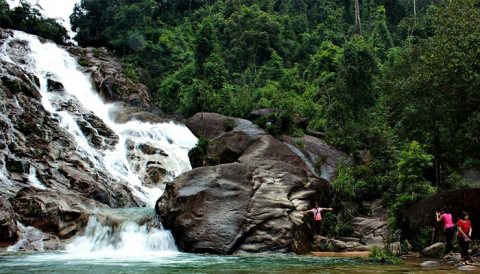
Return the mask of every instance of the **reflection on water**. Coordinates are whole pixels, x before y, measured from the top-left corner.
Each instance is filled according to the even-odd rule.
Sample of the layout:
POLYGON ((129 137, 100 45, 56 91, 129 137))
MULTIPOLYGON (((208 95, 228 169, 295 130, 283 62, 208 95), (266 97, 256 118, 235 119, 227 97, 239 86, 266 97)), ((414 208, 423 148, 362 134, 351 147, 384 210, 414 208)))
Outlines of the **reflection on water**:
POLYGON ((120 257, 116 257, 114 252, 109 255, 104 253, 100 256, 94 252, 82 254, 74 254, 67 252, 21 253, 6 253, 0 254, 0 273, 65 273, 69 272, 80 273, 291 273, 383 273, 387 272, 400 273, 451 273, 458 269, 452 266, 442 266, 426 268, 420 266, 421 261, 408 261, 402 265, 383 265, 367 264, 355 259, 306 256, 219 256, 190 254, 166 251, 167 252, 154 252, 120 257))

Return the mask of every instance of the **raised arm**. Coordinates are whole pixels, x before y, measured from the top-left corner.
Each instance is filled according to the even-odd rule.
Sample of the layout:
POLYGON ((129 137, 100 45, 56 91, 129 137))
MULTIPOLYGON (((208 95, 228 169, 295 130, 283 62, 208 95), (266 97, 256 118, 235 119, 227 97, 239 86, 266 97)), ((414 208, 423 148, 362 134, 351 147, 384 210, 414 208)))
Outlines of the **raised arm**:
POLYGON ((442 221, 442 217, 440 213, 440 211, 439 213, 437 210, 436 215, 437 222, 441 222, 442 221))

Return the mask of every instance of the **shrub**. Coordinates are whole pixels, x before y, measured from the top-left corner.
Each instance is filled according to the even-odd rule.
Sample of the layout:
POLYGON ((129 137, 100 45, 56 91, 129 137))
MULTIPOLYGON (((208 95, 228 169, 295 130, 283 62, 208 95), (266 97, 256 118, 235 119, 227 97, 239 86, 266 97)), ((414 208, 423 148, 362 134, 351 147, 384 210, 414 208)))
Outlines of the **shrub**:
POLYGON ((326 162, 328 157, 327 154, 323 153, 321 154, 320 154, 316 160, 315 165, 315 172, 320 173, 321 173, 321 168, 326 162))
POLYGON ((138 83, 139 81, 137 73, 135 69, 132 64, 128 64, 124 70, 123 69, 123 73, 135 83, 138 83))
POLYGON ((237 124, 233 118, 229 118, 225 119, 225 120, 223 124, 223 127, 225 132, 232 131, 237 125, 237 124))
POLYGON ((301 140, 296 140, 295 143, 296 146, 300 148, 304 148, 305 146, 304 142, 301 140))
POLYGON ((193 168, 203 166, 206 160, 207 156, 207 152, 210 145, 210 141, 209 139, 204 137, 200 137, 195 147, 190 150, 188 154, 191 164, 193 168))
POLYGON ((396 265, 404 263, 403 262, 400 258, 396 257, 390 249, 386 247, 387 248, 380 248, 376 246, 373 246, 370 251, 369 257, 365 258, 366 261, 379 263, 386 264, 392 264, 396 265))

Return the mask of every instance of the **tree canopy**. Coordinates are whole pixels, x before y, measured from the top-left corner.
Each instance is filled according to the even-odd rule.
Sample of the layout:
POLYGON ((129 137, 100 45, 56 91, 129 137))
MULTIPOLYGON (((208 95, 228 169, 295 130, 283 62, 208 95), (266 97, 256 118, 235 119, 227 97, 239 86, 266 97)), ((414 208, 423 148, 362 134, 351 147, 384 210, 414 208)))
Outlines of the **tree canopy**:
POLYGON ((21 2, 19 6, 11 10, 6 0, 0 0, 0 27, 5 28, 10 28, 20 30, 49 39, 59 44, 67 44, 70 38, 66 29, 58 22, 52 18, 44 18, 40 12, 41 6, 33 6, 26 2, 21 2))

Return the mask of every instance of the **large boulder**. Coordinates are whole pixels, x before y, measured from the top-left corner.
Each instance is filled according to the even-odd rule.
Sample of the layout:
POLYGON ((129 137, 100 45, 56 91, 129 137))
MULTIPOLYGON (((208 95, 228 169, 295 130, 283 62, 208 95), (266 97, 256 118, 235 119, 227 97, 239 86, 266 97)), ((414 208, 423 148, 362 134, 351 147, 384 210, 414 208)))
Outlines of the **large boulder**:
POLYGON ((186 126, 198 137, 202 137, 210 139, 211 144, 208 149, 206 157, 207 161, 203 161, 203 165, 213 165, 237 162, 238 160, 249 146, 263 136, 266 136, 267 133, 262 129, 248 120, 237 118, 230 118, 220 114, 204 112, 206 113, 198 113, 186 121, 186 126), (224 124, 227 119, 233 119, 235 126, 232 130, 226 130, 224 124))
POLYGON ((442 224, 436 222, 436 211, 446 207, 450 210, 455 223, 461 215, 462 210, 468 212, 473 229, 472 238, 476 239, 480 238, 480 231, 474 228, 480 227, 480 189, 476 188, 472 189, 468 189, 454 190, 430 196, 416 203, 406 211, 406 215, 410 219, 412 231, 417 231, 424 227, 431 226, 436 228, 436 236, 441 236, 443 232, 443 228, 442 224))
POLYGON ((308 180, 307 173, 303 170, 291 165, 277 161, 261 167, 250 166, 242 163, 225 164, 212 167, 204 167, 195 169, 182 175, 172 183, 168 183, 164 194, 157 202, 156 210, 165 227, 171 230, 180 249, 189 252, 221 254, 270 252, 288 252, 305 253, 309 250, 312 223, 300 211, 307 209, 310 204, 310 199, 314 191, 301 183, 308 180))

